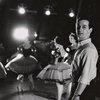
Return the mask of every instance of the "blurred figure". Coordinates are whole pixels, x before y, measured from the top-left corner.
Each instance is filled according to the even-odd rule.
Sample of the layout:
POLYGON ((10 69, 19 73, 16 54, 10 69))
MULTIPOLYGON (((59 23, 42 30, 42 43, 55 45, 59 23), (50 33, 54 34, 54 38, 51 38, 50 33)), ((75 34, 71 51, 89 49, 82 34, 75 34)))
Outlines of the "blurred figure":
POLYGON ((0 64, 0 79, 6 78, 7 74, 6 70, 5 69, 3 64, 2 63, 1 61, 0 64))
POLYGON ((4 43, 0 43, 0 62, 4 63, 2 64, 5 65, 6 61, 5 48, 3 44, 4 43))
MULTIPOLYGON (((25 80, 29 80, 30 85, 30 89, 34 89, 34 85, 33 76, 32 76, 37 69, 38 71, 39 66, 38 68, 39 63, 37 59, 35 57, 36 50, 33 44, 32 45, 32 41, 30 41, 30 38, 28 38, 23 42, 24 43, 17 48, 18 50, 11 58, 11 60, 7 63, 5 67, 9 70, 10 70, 18 74, 17 80, 20 80, 22 84, 23 83, 24 83, 25 80)), ((18 89, 20 90, 23 90, 20 85, 18 89)))
MULTIPOLYGON (((59 45, 58 48, 63 48, 63 49, 60 49, 60 52, 64 52, 61 54, 64 54, 63 57, 64 58, 63 61, 69 64, 70 65, 71 65, 73 60, 74 56, 75 53, 78 48, 78 41, 77 37, 74 33, 70 33, 69 38, 70 45, 66 48, 66 50, 62 50, 65 48, 62 47, 64 46, 59 45)), ((63 96, 67 99, 68 99, 71 93, 72 81, 69 81, 69 84, 67 81, 66 84, 64 84, 63 96)), ((72 69, 72 66, 71 67, 72 69)), ((71 73, 72 73, 72 72, 71 71, 71 73)))
MULTIPOLYGON (((58 50, 62 48, 59 48, 59 49, 55 47, 55 49, 51 51, 51 53, 53 57, 52 56, 53 60, 49 65, 48 65, 38 74, 37 78, 41 79, 45 81, 55 82, 57 87, 57 92, 58 90, 57 95, 57 100, 61 100, 62 95, 63 91, 63 87, 67 80, 68 84, 71 78, 71 68, 69 64, 64 62, 60 62, 58 61, 61 56, 60 50, 58 50)), ((58 38, 55 38, 54 41, 54 45, 57 45, 56 40, 58 38)))
POLYGON ((2 42, 1 44, 0 42, 0 78, 5 78, 7 74, 7 73, 4 67, 5 61, 5 49, 2 42))

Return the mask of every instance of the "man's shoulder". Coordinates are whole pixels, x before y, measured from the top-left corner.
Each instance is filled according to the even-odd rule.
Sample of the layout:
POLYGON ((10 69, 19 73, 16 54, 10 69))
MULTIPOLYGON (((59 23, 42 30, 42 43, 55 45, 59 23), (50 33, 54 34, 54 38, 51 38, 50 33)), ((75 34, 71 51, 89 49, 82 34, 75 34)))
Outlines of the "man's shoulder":
POLYGON ((91 42, 86 44, 85 44, 79 48, 86 50, 96 50, 96 49, 95 45, 91 42))
POLYGON ((94 56, 98 55, 98 53, 96 47, 93 45, 89 45, 91 46, 87 46, 87 47, 83 49, 83 53, 82 54, 86 56, 86 55, 92 57, 93 57, 94 54, 94 56))
POLYGON ((84 45, 81 47, 80 48, 81 53, 84 54, 94 54, 98 53, 96 48, 94 44, 91 42, 92 43, 88 43, 84 45))

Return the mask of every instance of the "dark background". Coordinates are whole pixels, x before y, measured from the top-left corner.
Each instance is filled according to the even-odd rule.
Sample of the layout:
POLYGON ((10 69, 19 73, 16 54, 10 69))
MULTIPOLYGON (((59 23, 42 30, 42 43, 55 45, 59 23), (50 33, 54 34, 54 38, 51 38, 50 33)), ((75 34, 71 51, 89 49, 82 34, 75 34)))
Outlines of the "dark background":
MULTIPOLYGON (((16 51, 16 47, 20 44, 12 38, 12 28, 17 25, 22 24, 24 24, 30 27, 30 31, 31 33, 35 31, 36 31, 38 35, 38 39, 41 41, 49 41, 53 39, 54 39, 55 36, 59 36, 58 41, 58 42, 66 47, 70 44, 69 43, 68 37, 71 32, 75 32, 75 22, 77 17, 84 17, 88 18, 91 22, 93 27, 93 31, 91 37, 93 42, 97 48, 99 55, 100 55, 100 13, 100 0, 0 0, 0 42, 3 43, 3 44, 5 48, 5 54, 6 58, 10 58, 10 56, 16 51), (30 11, 23 15, 19 15, 16 10, 17 10, 18 5, 19 5, 22 4, 30 11), (47 5, 51 5, 53 8, 53 13, 49 16, 44 15, 44 7, 47 5), (69 10, 71 7, 75 12, 75 17, 71 18, 68 16, 69 10), (37 13, 34 12, 36 11, 37 13)), ((90 96, 94 93, 99 96, 100 90, 98 89, 100 86, 100 70, 99 66, 100 58, 97 65, 98 69, 98 74, 95 80, 95 86, 93 83, 92 87, 93 85, 92 91, 90 88, 91 93, 90 96)), ((46 64, 47 60, 48 54, 46 56, 45 47, 42 43, 42 47, 40 44, 41 49, 45 52, 43 53, 42 51, 42 53, 43 56, 40 58, 44 60, 43 63, 45 62, 46 64)))
MULTIPOLYGON (((75 32, 75 22, 77 17, 84 17, 89 19, 90 20, 93 27, 93 31, 91 37, 93 42, 96 46, 98 50, 99 54, 100 48, 99 44, 100 40, 99 37, 100 31, 100 27, 99 29, 100 23, 100 11, 99 13, 100 5, 100 1, 98 0, 0 0, 0 42, 2 42, 5 48, 6 52, 6 56, 9 57, 16 51, 16 48, 19 44, 19 42, 15 41, 12 37, 12 30, 14 27, 15 26, 21 24, 28 25, 26 26, 30 27, 30 31, 32 34, 35 30, 36 31, 38 35, 38 39, 40 39, 48 41, 53 40, 55 36, 59 36, 58 41, 59 43, 64 45, 66 48, 69 44, 69 42, 68 37, 71 32, 75 32), (17 11, 18 4, 19 5, 21 5, 22 3, 23 5, 29 11, 24 15, 19 15, 17 11), (46 5, 51 5, 53 9, 52 12, 53 13, 49 16, 46 16, 44 13, 44 9, 46 5), (73 9, 75 13, 75 17, 71 18, 68 15, 70 7, 71 8, 73 9), (37 13, 34 12, 36 11, 37 13)), ((43 45, 42 48, 43 50, 43 45)))
MULTIPOLYGON (((5 44, 5 45, 9 46, 13 45, 14 41, 11 36, 11 28, 16 24, 28 24, 30 27, 35 29, 39 35, 40 38, 53 39, 57 34, 61 38, 63 42, 68 41, 68 35, 71 33, 69 32, 74 32, 74 28, 76 17, 76 16, 81 17, 85 17, 89 18, 92 23, 94 31, 93 32, 93 40, 95 43, 96 45, 99 41, 99 30, 100 32, 99 23, 100 21, 99 16, 100 18, 99 9, 99 4, 100 4, 99 0, 0 0, 0 26, 1 42, 2 40, 5 44), (37 13, 29 12, 28 12, 24 15, 22 15, 22 16, 17 13, 18 12, 10 9, 15 9, 17 10, 18 5, 22 4, 30 11, 37 11, 37 13), (47 5, 51 5, 53 8, 53 13, 56 13, 49 16, 44 15, 44 7, 47 5), (73 18, 68 17, 69 10, 71 8, 75 11, 75 15, 77 15, 73 18), (10 43, 12 45, 7 45, 10 43)), ((97 44, 98 49, 99 47, 97 44)))
POLYGON ((91 22, 93 27, 93 31, 91 36, 92 38, 93 43, 95 44, 98 50, 98 52, 100 51, 100 47, 99 44, 100 40, 99 38, 100 30, 99 25, 100 27, 100 16, 99 12, 100 6, 100 1, 98 0, 0 0, 0 42, 2 42, 6 50, 6 54, 9 58, 14 51, 15 53, 16 47, 20 44, 12 38, 12 31, 13 27, 20 24, 24 24, 30 27, 30 31, 31 33, 35 31, 36 31, 38 35, 38 39, 43 39, 47 41, 53 40, 55 36, 59 36, 58 41, 59 43, 64 45, 66 48, 69 44, 69 42, 68 37, 71 32, 75 32, 75 22, 77 17, 84 17, 88 18, 91 22), (22 3, 24 7, 25 6, 28 11, 25 15, 19 15, 17 11, 18 4, 19 5, 21 5, 22 3), (44 13, 44 7, 47 5, 51 5, 53 8, 53 12, 50 16, 46 16, 44 13), (75 13, 75 17, 71 18, 68 15, 70 7, 71 8, 73 9, 75 13), (34 12, 37 11, 37 13, 34 12))
POLYGON ((12 39, 12 35, 11 31, 14 25, 15 26, 17 24, 25 24, 31 27, 31 32, 35 31, 34 30, 38 33, 40 39, 41 38, 46 39, 48 40, 53 39, 56 35, 60 37, 61 43, 62 43, 67 46, 68 44, 68 35, 72 32, 74 32, 75 22, 77 16, 80 17, 85 17, 89 19, 92 23, 93 28, 94 30, 92 35, 93 41, 96 45, 99 50, 99 33, 100 29, 99 27, 100 21, 99 16, 100 18, 99 9, 99 4, 100 4, 99 0, 0 0, 0 34, 1 34, 0 38, 1 42, 3 42, 6 47, 9 47, 9 49, 13 49, 16 46, 17 42, 16 43, 14 39, 12 39), (22 16, 17 13, 17 8, 19 4, 23 4, 23 6, 25 6, 27 10, 31 11, 34 11, 33 12, 28 12, 24 15, 22 15, 22 16), (53 14, 50 16, 48 16, 44 15, 44 7, 47 5, 51 5, 53 8, 53 14), (75 16, 74 18, 70 18, 68 15, 70 7, 71 8, 75 11, 75 16), (35 10, 38 13, 34 13, 35 10), (15 10, 12 10, 13 9, 15 10), (13 48, 10 48, 11 47, 13 48))

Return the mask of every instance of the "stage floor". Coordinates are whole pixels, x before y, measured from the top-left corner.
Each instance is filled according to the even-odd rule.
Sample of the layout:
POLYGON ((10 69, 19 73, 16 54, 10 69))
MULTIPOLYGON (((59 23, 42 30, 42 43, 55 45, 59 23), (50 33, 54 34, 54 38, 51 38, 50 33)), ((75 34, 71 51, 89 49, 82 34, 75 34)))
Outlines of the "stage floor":
MULTIPOLYGON (((57 89, 55 84, 53 83, 45 83, 44 81, 40 80, 34 79, 34 83, 35 87, 33 90, 31 89, 30 88, 27 84, 27 81, 23 86, 23 91, 19 91, 18 88, 19 81, 16 80, 16 76, 15 76, 12 74, 11 74, 5 79, 1 79, 0 82, 0 100, 56 100, 57 94, 57 89)), ((62 100, 65 100, 63 97, 62 100)))

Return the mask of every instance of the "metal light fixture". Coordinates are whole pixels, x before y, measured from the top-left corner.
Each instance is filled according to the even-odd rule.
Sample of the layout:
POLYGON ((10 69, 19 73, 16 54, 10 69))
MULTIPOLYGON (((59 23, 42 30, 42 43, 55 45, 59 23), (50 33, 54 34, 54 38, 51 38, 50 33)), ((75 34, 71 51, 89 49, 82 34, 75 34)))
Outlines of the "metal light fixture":
POLYGON ((19 13, 17 14, 24 15, 26 13, 32 13, 37 14, 39 12, 35 10, 28 10, 27 7, 22 4, 21 4, 17 6, 17 10, 16 8, 14 9, 15 8, 10 8, 11 11, 15 11, 19 13))
POLYGON ((21 6, 18 6, 18 13, 21 14, 25 14, 26 12, 26 11, 25 7, 21 6))
POLYGON ((74 17, 75 15, 74 11, 71 7, 69 10, 69 17, 74 17))
POLYGON ((52 6, 48 5, 47 4, 44 8, 45 12, 45 15, 49 16, 50 14, 51 16, 52 10, 52 6))

